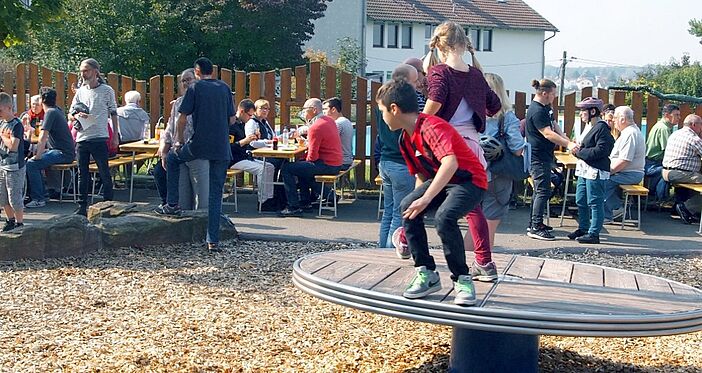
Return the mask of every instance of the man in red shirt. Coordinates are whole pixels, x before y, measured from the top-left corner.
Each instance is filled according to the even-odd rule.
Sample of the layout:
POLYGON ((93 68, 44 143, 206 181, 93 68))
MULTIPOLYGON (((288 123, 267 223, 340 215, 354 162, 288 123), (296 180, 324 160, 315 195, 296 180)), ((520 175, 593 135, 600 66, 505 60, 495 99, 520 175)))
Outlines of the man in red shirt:
POLYGON ((411 299, 422 298, 441 289, 440 280, 433 257, 430 255, 424 221, 426 211, 435 211, 435 225, 443 246, 444 253, 454 284, 454 304, 468 306, 476 304, 475 290, 466 261, 462 235, 457 222, 478 204, 487 188, 487 175, 477 156, 470 150, 461 136, 450 124, 439 117, 419 113, 415 89, 403 80, 392 80, 381 87, 376 98, 384 120, 391 130, 402 130, 400 141, 400 150, 409 170, 416 178, 415 189, 401 201, 400 208, 403 215, 403 225, 417 272, 402 296, 411 299))
POLYGON ((279 212, 279 216, 301 216, 303 212, 302 208, 310 208, 311 196, 320 194, 320 186, 314 180, 315 175, 335 175, 340 171, 343 160, 343 156, 340 137, 335 122, 331 117, 323 115, 323 106, 321 100, 317 98, 311 98, 304 103, 303 110, 307 121, 311 124, 308 130, 308 150, 306 160, 282 164, 281 172, 288 203, 287 207, 279 212), (298 186, 300 191, 298 197, 298 186), (313 193, 309 193, 311 188, 313 193))

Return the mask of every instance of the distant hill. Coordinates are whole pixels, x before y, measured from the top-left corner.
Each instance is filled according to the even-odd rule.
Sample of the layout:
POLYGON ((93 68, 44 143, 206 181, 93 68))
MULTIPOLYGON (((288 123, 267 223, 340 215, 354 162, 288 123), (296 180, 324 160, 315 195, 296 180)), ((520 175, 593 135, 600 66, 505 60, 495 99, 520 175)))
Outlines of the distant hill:
MULTIPOLYGON (((564 86, 564 91, 568 92, 582 89, 583 87, 592 86, 598 88, 605 88, 611 85, 615 85, 628 82, 636 77, 636 74, 644 69, 644 67, 626 66, 628 67, 614 66, 587 66, 577 67, 567 66, 566 70, 564 86)), ((560 77, 560 66, 554 66, 546 65, 544 73, 545 77, 559 83, 560 77)))

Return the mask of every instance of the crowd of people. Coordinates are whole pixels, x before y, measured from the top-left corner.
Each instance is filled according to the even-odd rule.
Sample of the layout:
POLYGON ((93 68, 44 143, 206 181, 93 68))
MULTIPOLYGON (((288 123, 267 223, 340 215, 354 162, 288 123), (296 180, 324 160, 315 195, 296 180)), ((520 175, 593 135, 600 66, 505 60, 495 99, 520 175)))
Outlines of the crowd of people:
MULTIPOLYGON (((545 208, 551 196, 556 147, 564 148, 577 158, 575 199, 578 209, 578 228, 566 237, 584 244, 599 244, 603 224, 624 218, 627 209, 620 197, 620 185, 638 184, 647 176, 652 195, 662 200, 675 183, 702 183, 702 117, 688 114, 681 129, 673 131, 680 120, 680 108, 670 103, 663 108, 663 117, 645 140, 631 107, 606 105, 602 100, 589 96, 577 104, 584 129, 571 139, 554 120, 555 83, 547 79, 533 80, 535 94, 522 123, 515 114, 501 76, 484 72, 462 27, 450 21, 436 27, 424 60, 412 58, 399 65, 375 97, 380 118, 375 153, 383 186, 384 210, 379 232, 378 247, 394 247, 399 257, 414 260, 416 273, 403 295, 414 300, 440 290, 441 286, 433 257, 429 254, 424 218, 431 210, 455 288, 455 303, 469 306, 476 302, 473 281, 495 281, 498 272, 491 255, 498 226, 507 215, 515 184, 528 170, 534 190, 526 236, 541 240, 554 240, 553 229, 544 223, 545 208), (470 229, 462 236, 457 221, 466 218, 470 229), (474 262, 466 263, 465 250, 475 252, 474 262), (470 63, 463 60, 466 51, 472 55, 470 63)), ((272 105, 266 99, 234 101, 230 87, 213 76, 213 62, 203 57, 179 75, 179 98, 173 101, 169 121, 160 141, 153 173, 161 203, 154 211, 164 215, 179 215, 183 209, 208 210, 207 249, 218 252, 222 197, 227 168, 255 174, 260 211, 277 211, 280 217, 300 216, 314 204, 338 199, 333 190, 322 190, 315 175, 333 175, 353 165, 353 123, 343 116, 340 98, 308 98, 300 114, 306 126, 283 129, 282 138, 297 139, 307 145, 306 158, 291 162, 281 158, 263 160, 253 157, 254 150, 269 146, 279 136, 269 121, 272 105), (274 185, 278 174, 283 186, 274 185)), ((137 91, 126 92, 123 107, 117 107, 114 90, 103 80, 98 62, 89 58, 80 63, 80 79, 67 116, 56 105, 56 90, 45 87, 31 99, 31 109, 19 120, 12 111, 12 97, 0 92, 0 201, 7 217, 3 232, 23 226, 23 208, 40 208, 63 184, 45 189, 43 177, 51 165, 72 163, 77 157, 79 202, 76 214, 87 215, 90 161, 98 166, 105 201, 113 198, 112 178, 107 164, 111 152, 121 143, 147 139, 150 122, 137 91), (29 180, 29 201, 23 201, 25 180, 29 180)), ((686 189, 676 188, 673 210, 685 224, 694 222, 696 217, 685 205, 691 195, 686 189)))

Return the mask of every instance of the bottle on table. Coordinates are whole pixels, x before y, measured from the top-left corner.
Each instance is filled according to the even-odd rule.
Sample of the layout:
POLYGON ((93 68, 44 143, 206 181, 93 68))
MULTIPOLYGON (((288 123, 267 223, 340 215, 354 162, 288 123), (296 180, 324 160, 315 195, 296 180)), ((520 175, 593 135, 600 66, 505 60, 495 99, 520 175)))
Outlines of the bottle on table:
POLYGON ((272 149, 274 150, 278 150, 278 137, 276 136, 274 136, 272 142, 272 149))
POLYGON ((151 138, 150 129, 150 123, 147 122, 144 127, 143 136, 144 143, 147 144, 151 138))
POLYGON ((287 128, 284 128, 281 135, 282 137, 282 142, 283 146, 288 146, 289 140, 289 132, 287 128))

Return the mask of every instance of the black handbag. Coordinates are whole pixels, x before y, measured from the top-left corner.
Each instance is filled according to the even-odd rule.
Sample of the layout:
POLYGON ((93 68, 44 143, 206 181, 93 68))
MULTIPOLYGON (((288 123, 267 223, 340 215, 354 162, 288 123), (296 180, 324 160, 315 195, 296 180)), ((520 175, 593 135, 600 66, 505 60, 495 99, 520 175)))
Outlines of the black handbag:
POLYGON ((498 126, 498 131, 496 138, 503 147, 503 151, 501 157, 491 162, 488 168, 491 173, 502 177, 506 177, 513 180, 525 180, 529 175, 528 170, 525 170, 524 163, 524 155, 516 156, 510 149, 507 142, 507 136, 504 127, 504 115, 499 117, 498 126))

